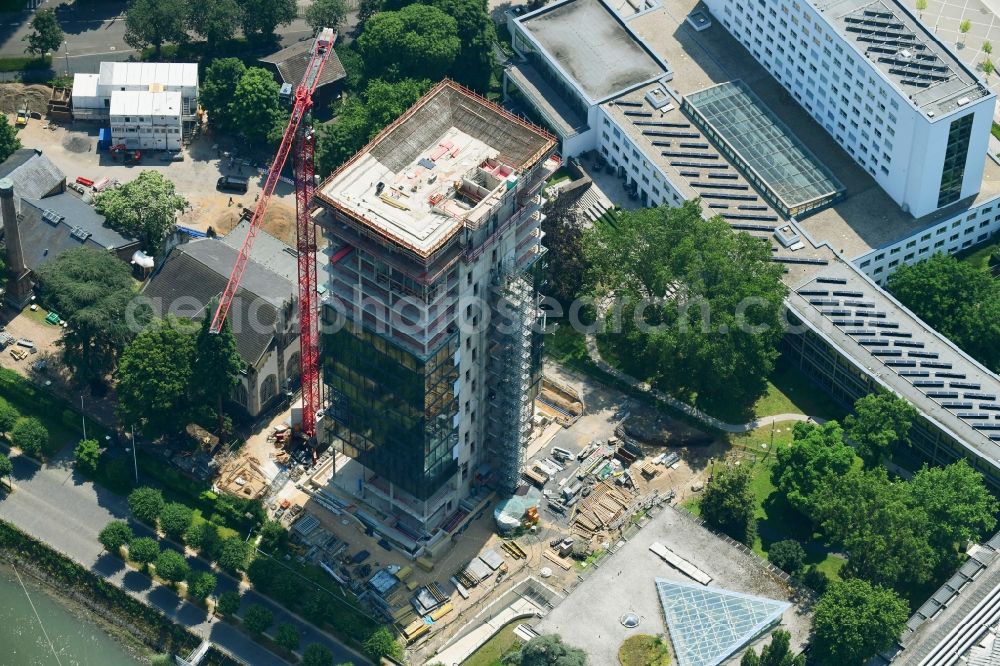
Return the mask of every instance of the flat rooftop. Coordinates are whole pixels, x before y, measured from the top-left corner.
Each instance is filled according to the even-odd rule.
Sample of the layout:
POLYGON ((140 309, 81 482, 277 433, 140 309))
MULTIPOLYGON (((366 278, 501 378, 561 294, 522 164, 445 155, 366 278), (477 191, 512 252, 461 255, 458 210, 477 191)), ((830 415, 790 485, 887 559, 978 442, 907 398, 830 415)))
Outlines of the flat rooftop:
POLYGON ((670 70, 660 58, 632 35, 616 12, 599 0, 566 0, 538 10, 517 20, 535 41, 581 90, 594 103, 664 75, 670 70))
POLYGON ((983 367, 926 324, 847 262, 836 261, 795 287, 787 298, 796 313, 885 385, 911 402, 929 419, 935 421, 978 458, 1000 469, 1000 378, 983 367))
POLYGON ((900 92, 911 100, 915 106, 929 115, 940 115, 955 110, 966 103, 986 97, 990 92, 962 62, 906 8, 896 0, 814 0, 816 8, 826 16, 831 25, 873 63, 900 92))
POLYGON ((479 226, 507 190, 514 186, 524 172, 537 164, 556 145, 554 136, 472 93, 447 79, 437 85, 369 144, 331 175, 318 189, 320 199, 343 211, 380 236, 426 258, 466 225, 479 226))
POLYGON ((688 94, 684 99, 695 111, 735 153, 759 178, 788 209, 819 201, 831 199, 843 193, 844 188, 833 175, 763 103, 743 82, 737 80, 688 94))
MULTIPOLYGON (((742 80, 813 155, 822 156, 822 162, 845 188, 845 199, 797 222, 817 242, 829 242, 834 251, 850 260, 914 234, 965 208, 975 205, 1000 194, 1000 167, 987 157, 981 190, 978 195, 921 218, 915 218, 901 209, 863 168, 856 163, 753 57, 750 53, 717 22, 701 32, 694 31, 684 20, 699 5, 697 0, 664 0, 661 8, 645 13, 629 21, 629 25, 651 48, 672 65, 674 77, 669 85, 683 95, 733 80, 742 80)), ((662 168, 670 168, 656 147, 633 126, 624 125, 633 140, 662 168)), ((640 93, 627 95, 618 99, 643 100, 640 93)))
POLYGON ((103 86, 128 87, 151 86, 158 85, 176 87, 198 87, 198 63, 151 63, 129 62, 102 62, 100 66, 99 83, 103 86))
POLYGON ((146 91, 126 91, 116 90, 111 93, 109 116, 154 116, 179 117, 181 113, 181 93, 177 91, 152 92, 146 91))

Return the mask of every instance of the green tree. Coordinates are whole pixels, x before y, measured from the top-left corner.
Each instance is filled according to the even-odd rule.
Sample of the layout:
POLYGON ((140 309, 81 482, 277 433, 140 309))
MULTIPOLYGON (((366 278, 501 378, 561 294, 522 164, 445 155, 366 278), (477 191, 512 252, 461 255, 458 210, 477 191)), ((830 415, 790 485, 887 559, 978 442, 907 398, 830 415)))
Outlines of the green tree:
POLYGON ((360 0, 358 4, 358 17, 359 27, 363 28, 368 19, 383 9, 384 4, 384 0, 360 0))
POLYGON ((289 25, 297 17, 297 6, 295 0, 237 0, 241 8, 241 22, 244 33, 251 37, 268 37, 273 35, 277 25, 289 25))
POLYGON ((149 525, 154 526, 163 509, 165 504, 161 490, 148 487, 141 487, 132 491, 128 497, 128 504, 131 512, 135 518, 149 525))
POLYGON ((983 52, 988 55, 992 53, 992 47, 993 49, 991 42, 987 40, 983 42, 982 49, 983 52))
POLYGON ((191 526, 187 531, 184 538, 186 545, 198 551, 201 556, 209 560, 215 560, 221 550, 222 540, 219 534, 218 529, 215 525, 209 522, 201 522, 191 526))
POLYGON ((702 515, 708 524, 741 542, 752 545, 756 535, 755 499, 751 485, 751 470, 748 466, 728 467, 717 470, 714 477, 705 489, 699 505, 702 515))
POLYGON ((128 555, 130 560, 143 565, 143 571, 147 570, 148 565, 156 561, 160 554, 160 547, 158 543, 155 539, 148 537, 140 537, 132 540, 129 544, 128 555))
POLYGON ((821 570, 815 565, 810 565, 806 570, 803 576, 803 583, 819 595, 823 594, 829 585, 829 578, 826 573, 821 570))
POLYGON ((234 130, 246 141, 254 143, 266 142, 280 110, 279 92, 281 88, 267 69, 252 67, 244 72, 236 86, 228 112, 234 125, 234 130))
POLYGON ((5 479, 8 487, 12 487, 11 477, 14 471, 13 464, 9 457, 1 452, 0 454, 0 481, 5 479))
POLYGON ((773 543, 768 551, 768 558, 773 564, 787 573, 793 576, 797 575, 802 569, 804 565, 806 554, 801 544, 797 541, 789 539, 780 541, 773 543))
POLYGON ((26 53, 40 56, 58 50, 64 39, 64 34, 53 9, 41 9, 36 12, 30 23, 31 32, 21 39, 29 44, 25 49, 26 53))
POLYGON ((241 10, 237 0, 204 0, 199 2, 194 2, 190 4, 187 16, 187 25, 192 31, 205 39, 210 47, 216 47, 233 38, 240 25, 241 10))
POLYGON ((805 666, 805 655, 793 655, 790 645, 791 633, 778 629, 771 635, 771 642, 763 647, 759 658, 752 648, 748 650, 741 661, 741 666, 805 666))
POLYGON ((972 467, 963 459, 944 467, 924 467, 914 475, 908 487, 913 505, 921 508, 929 517, 930 543, 938 553, 941 563, 950 567, 956 565, 957 549, 967 542, 976 542, 993 533, 997 523, 998 502, 986 488, 983 475, 972 467))
POLYGON ((164 505, 159 515, 159 523, 160 527, 166 535, 175 540, 180 540, 191 526, 193 516, 193 512, 190 508, 183 504, 175 502, 171 502, 164 505))
POLYGON ((197 325, 191 322, 170 318, 166 320, 156 320, 127 345, 121 356, 117 374, 118 415, 124 423, 141 425, 148 434, 159 434, 179 430, 184 424, 184 413, 187 407, 192 375, 197 325))
POLYGON ((78 381, 102 383, 106 375, 115 369, 119 355, 136 330, 151 318, 151 310, 135 301, 134 281, 127 264, 108 252, 81 247, 65 251, 37 268, 35 273, 43 302, 70 322, 59 341, 63 359, 78 381))
POLYGON ((229 591, 221 594, 218 599, 216 606, 216 611, 224 615, 231 616, 238 612, 241 600, 239 593, 234 591, 229 591))
POLYGON ((994 371, 1000 370, 1000 288, 989 273, 949 255, 938 254, 914 265, 902 265, 888 279, 888 288, 895 297, 931 327, 942 334, 980 362, 994 371))
POLYGON ((271 520, 267 520, 261 528, 261 536, 259 544, 259 548, 264 551, 273 554, 278 550, 284 547, 288 540, 288 532, 280 522, 271 520))
POLYGON ((134 534, 130 526, 125 521, 119 520, 115 520, 108 523, 101 531, 98 538, 101 544, 107 552, 116 555, 120 554, 121 547, 130 544, 134 538, 134 534))
POLYGON ((282 623, 277 626, 275 634, 275 643, 279 646, 286 650, 291 651, 298 649, 300 642, 300 635, 296 625, 289 623, 282 623))
POLYGON ((187 14, 187 4, 185 0, 131 0, 125 12, 125 29, 124 42, 138 51, 148 46, 153 46, 157 57, 161 54, 162 44, 169 42, 180 42, 186 38, 185 21, 187 14))
POLYGON ((843 432, 837 421, 831 421, 821 426, 807 423, 797 423, 794 428, 793 442, 788 446, 779 448, 776 455, 777 461, 771 472, 771 481, 785 497, 791 506, 806 516, 812 515, 812 499, 817 489, 834 477, 841 476, 851 469, 857 459, 854 450, 843 441, 843 432))
POLYGON ((511 656, 510 663, 514 666, 586 666, 588 662, 586 654, 583 650, 564 644, 559 635, 549 634, 535 637, 524 644, 519 652, 511 656))
POLYGON ((165 549, 160 553, 155 561, 156 575, 163 579, 175 583, 182 581, 190 575, 190 568, 182 554, 175 550, 171 549, 165 549))
POLYGON ((967 19, 963 19, 960 23, 959 30, 962 36, 962 44, 964 47, 966 38, 965 35, 970 31, 971 27, 971 21, 967 19))
POLYGON ((202 572, 192 571, 188 577, 187 593, 189 597, 202 602, 214 591, 217 585, 217 580, 214 575, 206 572, 202 572))
POLYGON ((333 666, 333 655, 328 648, 320 644, 313 643, 308 646, 303 653, 303 657, 301 662, 301 666, 333 666))
POLYGON ((348 8, 345 0, 314 0, 312 4, 306 9, 304 18, 307 24, 313 29, 314 33, 318 33, 321 29, 329 27, 338 30, 343 23, 348 13, 348 8))
POLYGON ((0 161, 5 161, 9 156, 22 147, 22 145, 18 137, 16 128, 10 123, 5 113, 0 115, 0 161))
POLYGON ((231 573, 234 573, 245 570, 251 553, 251 547, 238 536, 234 536, 226 539, 222 542, 220 553, 217 561, 220 567, 231 573))
POLYGON ((814 520, 831 542, 840 546, 849 555, 844 574, 862 578, 872 583, 894 588, 908 585, 929 583, 933 576, 936 554, 929 542, 930 528, 928 516, 922 507, 913 505, 907 483, 900 481, 889 481, 884 467, 871 470, 855 469, 830 481, 817 492, 814 520))
MULTIPOLYGON (((452 77, 462 84, 484 93, 489 89, 494 63, 493 45, 496 40, 496 33, 486 0, 421 0, 422 3, 439 9, 455 19, 461 46, 450 73, 452 77)), ((388 0, 382 8, 388 10, 399 10, 408 4, 407 0, 388 0)))
POLYGON ((365 653, 374 661, 380 660, 384 656, 391 657, 398 660, 402 657, 403 653, 402 647, 393 634, 387 628, 383 626, 374 631, 364 642, 363 646, 365 653))
POLYGON ((396 80, 404 78, 439 80, 452 69, 461 48, 456 20, 435 7, 419 4, 410 4, 397 11, 383 11, 371 17, 365 24, 364 30, 357 41, 357 48, 364 60, 369 77, 396 80))
POLYGON ((8 433, 13 427, 20 415, 18 411, 8 402, 0 397, 0 433, 8 433))
POLYGON ((847 416, 845 420, 846 434, 849 440, 853 442, 858 453, 868 466, 878 465, 888 457, 894 447, 909 443, 909 430, 918 413, 913 406, 905 400, 891 393, 878 393, 865 396, 854 402, 854 413, 847 416))
POLYGON ((98 195, 95 204, 98 211, 105 216, 109 225, 125 234, 140 238, 146 249, 154 254, 159 248, 161 243, 175 223, 176 214, 184 209, 187 204, 186 199, 176 193, 174 184, 157 171, 142 171, 136 179, 119 188, 108 188, 98 195))
POLYGON ((97 472, 101 454, 99 443, 95 440, 90 439, 86 439, 79 442, 74 451, 74 455, 76 464, 76 468, 85 474, 92 475, 97 472))
POLYGON ((243 616, 242 621, 244 628, 252 634, 257 635, 264 633, 273 622, 273 613, 267 608, 258 604, 252 604, 246 611, 243 616))
POLYGON ((900 635, 908 617, 908 606, 894 591, 877 586, 873 586, 864 580, 852 579, 831 584, 826 592, 816 604, 813 625, 814 633, 812 643, 814 653, 821 663, 827 666, 860 666, 880 651, 889 648, 900 635))
POLYGON ((989 58, 986 58, 982 64, 982 69, 988 81, 990 75, 995 71, 995 66, 989 58))
POLYGON ((423 80, 404 79, 393 83, 377 79, 369 82, 362 96, 348 96, 335 120, 322 126, 317 135, 316 157, 318 170, 322 175, 327 175, 354 154, 379 132, 414 104, 430 87, 430 81, 423 80))
POLYGON ((558 197, 546 204, 544 211, 545 217, 542 222, 542 230, 545 235, 545 246, 549 250, 545 257, 544 274, 546 285, 542 291, 553 297, 566 307, 582 294, 587 272, 590 267, 584 252, 582 224, 577 215, 575 205, 569 202, 569 197, 558 197))
MULTIPOLYGON (((206 316, 203 321, 195 343, 195 359, 193 367, 193 382, 207 402, 215 404, 218 420, 218 435, 223 441, 226 437, 223 405, 238 382, 243 365, 237 350, 235 337, 228 319, 224 321, 219 333, 214 334, 210 332, 211 316, 206 316)), ((214 312, 216 306, 214 302, 208 313, 214 312)))
POLYGON ((787 289, 781 281, 782 268, 771 261, 769 247, 747 234, 734 232, 722 217, 703 219, 698 201, 689 201, 680 207, 644 208, 619 214, 615 227, 595 224, 585 235, 585 251, 592 266, 589 280, 599 300, 613 292, 619 306, 608 315, 607 341, 618 349, 623 369, 676 396, 690 399, 700 395, 702 407, 713 397, 748 410, 764 391, 778 355, 777 346, 783 335, 782 305, 787 289))
POLYGON ((27 454, 36 457, 41 455, 49 440, 48 431, 41 421, 33 417, 19 417, 10 432, 10 441, 13 446, 17 447, 27 454))
POLYGON ((915 4, 915 8, 918 10, 920 18, 922 19, 922 12, 927 9, 928 0, 916 0, 915 4))
POLYGON ((230 104, 235 96, 236 88, 247 68, 242 61, 237 58, 223 58, 214 60, 205 71, 204 80, 199 89, 199 103, 208 113, 209 123, 215 128, 225 132, 232 131, 234 124, 229 112, 230 104))

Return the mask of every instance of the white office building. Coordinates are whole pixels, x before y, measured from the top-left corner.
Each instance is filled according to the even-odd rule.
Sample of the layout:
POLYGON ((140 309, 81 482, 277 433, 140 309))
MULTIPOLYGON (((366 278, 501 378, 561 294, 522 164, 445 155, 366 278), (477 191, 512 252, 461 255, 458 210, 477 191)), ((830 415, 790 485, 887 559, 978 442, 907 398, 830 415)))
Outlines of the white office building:
POLYGON ((133 131, 116 134, 112 128, 115 140, 132 148, 157 148, 159 142, 149 140, 145 145, 134 142, 118 141, 121 136, 132 138, 139 133, 142 126, 154 124, 148 121, 151 115, 176 116, 181 128, 179 139, 192 129, 197 120, 198 68, 197 63, 155 63, 103 62, 99 74, 79 73, 74 75, 72 98, 73 115, 75 119, 105 122, 116 116, 118 127, 134 127, 133 131), (132 118, 143 118, 139 122, 132 118))
POLYGON ((712 13, 877 182, 902 209, 917 218, 979 193, 996 95, 903 5, 893 0, 786 0, 756 4, 741 0, 705 0, 712 13))
POLYGON ((176 92, 118 91, 112 95, 109 112, 112 140, 113 145, 123 145, 129 149, 180 150, 182 133, 181 94, 176 92))

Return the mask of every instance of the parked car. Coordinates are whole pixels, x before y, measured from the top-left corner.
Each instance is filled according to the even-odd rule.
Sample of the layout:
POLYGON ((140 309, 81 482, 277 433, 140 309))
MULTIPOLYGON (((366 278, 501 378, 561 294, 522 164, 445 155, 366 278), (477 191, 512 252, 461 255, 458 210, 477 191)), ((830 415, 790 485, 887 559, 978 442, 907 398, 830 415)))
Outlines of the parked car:
POLYGON ((19 346, 24 347, 30 349, 34 348, 34 345, 32 341, 28 339, 20 338, 22 339, 17 339, 16 344, 19 346))
POLYGON ((218 179, 217 184, 217 189, 226 192, 226 191, 244 194, 248 191, 248 180, 245 178, 233 176, 223 176, 218 179))

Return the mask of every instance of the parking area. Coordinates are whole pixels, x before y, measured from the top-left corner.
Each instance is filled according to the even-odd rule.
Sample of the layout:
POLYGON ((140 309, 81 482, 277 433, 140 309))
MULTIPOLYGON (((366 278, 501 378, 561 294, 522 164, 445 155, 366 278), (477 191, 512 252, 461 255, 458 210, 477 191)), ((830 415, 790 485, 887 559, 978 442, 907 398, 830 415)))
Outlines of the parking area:
MULTIPOLYGON (((188 200, 190 206, 178 219, 179 224, 203 231, 211 227, 220 234, 225 234, 237 224, 243 207, 254 207, 264 181, 260 165, 256 166, 245 155, 226 149, 229 144, 219 144, 212 136, 198 135, 180 153, 183 159, 173 162, 171 153, 160 151, 143 152, 139 162, 126 162, 105 152, 97 152, 98 126, 92 123, 72 123, 64 125, 49 125, 44 120, 32 120, 18 133, 24 147, 41 149, 65 174, 70 184, 80 177, 95 181, 105 178, 125 184, 146 170, 158 171, 173 182, 177 192, 188 200), (220 176, 242 176, 250 180, 247 194, 233 195, 217 191, 216 184, 220 176)), ((289 244, 295 243, 295 210, 294 189, 291 183, 279 181, 264 221, 264 230, 289 244)))

